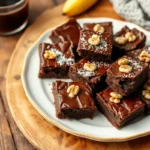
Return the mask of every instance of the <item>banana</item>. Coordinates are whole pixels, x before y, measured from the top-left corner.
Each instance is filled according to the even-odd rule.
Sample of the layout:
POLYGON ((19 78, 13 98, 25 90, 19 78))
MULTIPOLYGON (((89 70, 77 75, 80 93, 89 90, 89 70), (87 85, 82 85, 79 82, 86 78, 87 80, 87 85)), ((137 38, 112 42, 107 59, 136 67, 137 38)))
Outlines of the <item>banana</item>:
POLYGON ((97 2, 99 0, 67 0, 64 5, 63 10, 63 14, 70 16, 75 16, 80 14, 87 10, 89 8, 97 2))

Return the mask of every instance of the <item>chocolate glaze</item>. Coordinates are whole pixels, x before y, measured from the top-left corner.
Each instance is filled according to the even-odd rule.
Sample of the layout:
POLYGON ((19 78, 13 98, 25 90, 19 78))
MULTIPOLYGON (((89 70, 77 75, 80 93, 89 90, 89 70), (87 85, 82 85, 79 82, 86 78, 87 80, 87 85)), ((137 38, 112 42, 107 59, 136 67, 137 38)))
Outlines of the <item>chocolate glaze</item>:
POLYGON ((78 81, 87 82, 92 85, 93 88, 96 84, 98 84, 102 79, 103 81, 106 71, 110 65, 110 63, 104 62, 98 62, 90 60, 84 59, 81 60, 77 63, 71 66, 69 70, 69 77, 75 81, 78 81), (92 63, 96 64, 97 68, 94 72, 86 71, 84 68, 84 64, 86 63, 92 63))
POLYGON ((79 24, 77 23, 75 19, 70 19, 68 22, 58 27, 54 30, 52 32, 49 37, 53 43, 55 43, 67 41, 72 42, 74 47, 77 47, 79 41, 79 37, 81 28, 79 24))
POLYGON ((141 32, 135 28, 134 28, 131 30, 126 26, 122 28, 121 31, 118 32, 114 37, 114 46, 120 49, 125 50, 125 52, 127 52, 142 46, 144 45, 146 38, 146 37, 143 32, 141 32), (128 32, 132 32, 135 36, 136 34, 137 39, 133 42, 128 42, 124 45, 119 45, 119 44, 115 42, 115 39, 116 37, 125 36, 125 34, 128 32))
POLYGON ((79 119, 83 117, 83 116, 86 118, 92 118, 96 109, 93 98, 92 97, 92 91, 91 87, 87 84, 85 82, 85 84, 81 82, 65 82, 58 80, 54 82, 53 83, 53 93, 55 101, 55 105, 56 109, 57 117, 62 118, 71 118, 67 115, 69 115, 67 110, 69 110, 71 114, 73 110, 76 114, 73 118, 79 119), (71 98, 68 96, 67 89, 70 85, 78 85, 80 89, 79 88, 79 93, 73 98, 71 98), (90 111, 91 112, 89 116, 84 116, 83 111, 86 111, 86 113, 90 111), (80 116, 76 116, 79 112, 81 113, 80 116), (64 113, 66 113, 67 111, 67 114, 64 113))
POLYGON ((118 61, 120 58, 116 61, 108 68, 107 72, 107 76, 106 81, 109 86, 115 91, 125 96, 128 95, 133 92, 137 90, 141 84, 147 80, 148 76, 148 65, 144 63, 137 61, 132 58, 127 56, 124 56, 121 58, 127 58, 129 62, 130 67, 131 65, 132 67, 132 71, 129 73, 123 73, 119 71, 119 68, 118 61))
POLYGON ((139 116, 138 117, 143 114, 144 108, 144 103, 139 99, 137 95, 134 95, 134 94, 127 97, 123 97, 121 100, 121 102, 117 104, 109 101, 110 97, 110 93, 114 91, 108 87, 107 89, 97 94, 97 99, 101 106, 103 111, 104 109, 108 111, 106 115, 106 113, 104 113, 108 119, 115 127, 119 128, 130 121, 133 121, 133 118, 134 120, 137 113, 139 116), (109 114, 110 116, 107 115, 109 114), (139 113, 140 111, 140 114, 139 113))
POLYGON ((85 84, 81 82, 68 82, 56 81, 55 83, 57 87, 57 89, 60 97, 59 101, 61 110, 62 109, 67 108, 81 108, 79 109, 91 107, 95 108, 95 106, 92 96, 92 91, 91 87, 87 84, 85 84), (67 89, 70 85, 78 85, 80 89, 78 95, 73 98, 71 98, 68 96, 67 89))
MULTIPOLYGON (((66 73, 67 74, 69 68, 68 67, 72 65, 75 61, 74 59, 75 57, 73 51, 73 47, 72 43, 66 41, 63 43, 58 43, 54 45, 47 43, 41 43, 39 46, 40 65, 40 70, 39 77, 45 77, 49 78, 53 74, 52 69, 57 75, 57 71, 60 72, 64 73, 62 75, 61 73, 59 77, 63 77, 66 73), (56 59, 46 59, 44 56, 44 54, 46 50, 55 50, 57 55, 58 55, 56 59), (47 76, 44 75, 47 74, 47 76)), ((59 76, 59 73, 58 74, 59 76)), ((54 75, 55 77, 55 74, 54 75)))
POLYGON ((94 26, 97 24, 102 25, 100 26, 104 27, 105 31, 103 32, 106 32, 113 33, 112 28, 112 22, 103 22, 99 23, 84 23, 83 26, 84 31, 85 30, 89 30, 93 31, 94 26))

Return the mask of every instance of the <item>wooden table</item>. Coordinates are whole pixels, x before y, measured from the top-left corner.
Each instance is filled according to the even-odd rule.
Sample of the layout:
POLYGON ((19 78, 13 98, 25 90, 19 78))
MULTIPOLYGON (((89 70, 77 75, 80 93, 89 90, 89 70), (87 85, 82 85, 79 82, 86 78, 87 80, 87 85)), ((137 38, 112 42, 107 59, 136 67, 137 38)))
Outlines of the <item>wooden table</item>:
MULTIPOLYGON (((35 148, 28 142, 24 136, 20 131, 16 125, 11 115, 7 102, 5 91, 5 75, 8 63, 14 48, 19 38, 23 33, 23 30, 22 32, 15 35, 9 36, 0 36, 0 150, 16 150, 14 149, 21 150, 34 150, 35 148)), ((66 0, 29 0, 29 6, 30 4, 29 13, 29 25, 33 23, 39 15, 48 9, 50 9, 65 1, 66 0)))
MULTIPOLYGON (((0 72, 0 88, 0 117, 1 120, 0 125, 0 150, 12 150, 16 149, 21 150, 33 150, 35 149, 26 139, 19 130, 14 121, 10 113, 7 102, 5 91, 5 75, 8 63, 11 55, 19 38, 23 33, 23 31, 20 33, 12 36, 4 37, 0 37, 0 67, 1 65, 0 72)), ((101 143, 101 148, 103 149, 112 150, 116 150, 116 149, 120 150, 120 147, 124 147, 124 149, 135 149, 146 150, 150 149, 150 145, 149 140, 150 142, 150 136, 149 136, 142 138, 128 142, 116 143, 101 143)), ((46 10, 51 8, 65 1, 63 0, 30 0, 30 3, 29 24, 32 24, 39 15, 46 10)), ((112 8, 108 0, 101 0, 103 5, 105 3, 108 7, 105 9, 112 9, 112 8)), ((114 14, 114 15, 118 16, 115 14, 114 14)), ((104 14, 105 16, 105 11, 104 14)))

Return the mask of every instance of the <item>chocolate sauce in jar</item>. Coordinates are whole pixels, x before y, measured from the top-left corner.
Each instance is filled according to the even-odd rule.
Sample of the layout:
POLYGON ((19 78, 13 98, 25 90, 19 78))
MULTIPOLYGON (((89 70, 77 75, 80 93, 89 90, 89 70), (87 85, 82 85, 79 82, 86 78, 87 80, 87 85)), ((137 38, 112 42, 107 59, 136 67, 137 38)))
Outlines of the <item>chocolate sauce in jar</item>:
POLYGON ((19 32, 20 31, 25 27, 28 21, 28 0, 0 0, 0 35, 7 35, 19 32))

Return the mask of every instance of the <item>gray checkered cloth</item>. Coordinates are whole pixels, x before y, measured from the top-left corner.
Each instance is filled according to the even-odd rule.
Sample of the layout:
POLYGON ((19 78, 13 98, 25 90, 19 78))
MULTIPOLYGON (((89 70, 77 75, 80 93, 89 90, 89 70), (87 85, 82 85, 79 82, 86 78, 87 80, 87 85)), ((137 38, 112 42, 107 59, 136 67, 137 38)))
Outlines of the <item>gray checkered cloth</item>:
POLYGON ((117 13, 126 20, 137 24, 145 28, 150 30, 150 0, 110 0, 113 5, 114 8, 117 13))

